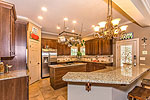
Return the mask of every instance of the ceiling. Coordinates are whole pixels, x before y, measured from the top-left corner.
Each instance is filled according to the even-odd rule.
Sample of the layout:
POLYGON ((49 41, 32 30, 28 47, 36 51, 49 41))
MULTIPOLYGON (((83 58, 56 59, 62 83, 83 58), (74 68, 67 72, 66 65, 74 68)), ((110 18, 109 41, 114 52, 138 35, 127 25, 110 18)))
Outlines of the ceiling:
POLYGON ((113 0, 113 2, 117 4, 121 9, 133 19, 141 26, 143 27, 150 26, 150 0, 113 0))
MULTIPOLYGON (((94 30, 90 27, 94 24, 96 24, 101 21, 106 20, 107 8, 107 0, 4 0, 6 1, 15 4, 16 8, 17 15, 26 17, 32 20, 42 26, 42 31, 47 31, 45 32, 51 33, 58 34, 58 30, 56 28, 57 25, 63 26, 63 18, 68 16, 69 20, 67 24, 68 25, 70 30, 72 30, 72 20, 76 20, 77 21, 76 30, 77 28, 76 32, 81 32, 81 25, 83 22, 83 31, 82 35, 86 35, 92 33, 93 31, 94 30), (48 11, 46 12, 41 11, 41 7, 44 7, 42 6, 47 7, 48 11), (43 20, 40 20, 36 17, 40 15, 43 16, 43 20)), ((126 18, 117 11, 115 10, 113 10, 113 17, 116 18, 121 18, 121 23, 127 22, 129 20, 126 18)))

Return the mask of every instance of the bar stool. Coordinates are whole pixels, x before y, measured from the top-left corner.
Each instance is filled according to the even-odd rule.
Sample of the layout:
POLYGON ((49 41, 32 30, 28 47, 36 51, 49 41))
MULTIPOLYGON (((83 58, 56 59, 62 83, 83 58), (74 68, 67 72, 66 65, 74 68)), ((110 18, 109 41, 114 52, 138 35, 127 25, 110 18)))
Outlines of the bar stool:
POLYGON ((131 100, 150 100, 150 89, 147 89, 142 87, 136 86, 133 90, 128 93, 128 99, 131 100))
POLYGON ((143 79, 141 84, 144 89, 146 87, 144 86, 150 87, 150 79, 143 79))

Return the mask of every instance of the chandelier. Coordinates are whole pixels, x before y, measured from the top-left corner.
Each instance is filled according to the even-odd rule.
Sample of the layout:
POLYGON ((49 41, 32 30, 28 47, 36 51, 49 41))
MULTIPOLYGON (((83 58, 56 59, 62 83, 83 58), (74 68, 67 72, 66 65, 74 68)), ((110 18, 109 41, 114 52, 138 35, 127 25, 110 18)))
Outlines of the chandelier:
POLYGON ((94 35, 95 38, 100 38, 111 39, 115 39, 120 38, 121 35, 124 34, 128 26, 128 25, 119 26, 119 23, 121 19, 120 18, 114 19, 113 20, 112 13, 112 0, 108 0, 108 8, 107 17, 107 21, 103 21, 99 23, 97 24, 99 25, 94 26, 96 25, 91 26, 93 27, 95 32, 94 35))
MULTIPOLYGON (((83 45, 83 41, 81 41, 81 34, 76 33, 75 30, 75 24, 78 22, 74 21, 76 20, 72 21, 74 27, 72 31, 69 31, 69 29, 66 25, 66 23, 68 20, 68 18, 64 18, 64 24, 63 29, 59 34, 58 39, 58 43, 60 43, 68 45, 68 47, 76 46, 79 45, 83 45)), ((60 30, 61 29, 60 26, 57 26, 57 29, 60 30)), ((82 28, 80 29, 82 30, 82 28)), ((82 31, 80 32, 82 33, 82 31)), ((82 26, 83 28, 83 25, 82 26)))

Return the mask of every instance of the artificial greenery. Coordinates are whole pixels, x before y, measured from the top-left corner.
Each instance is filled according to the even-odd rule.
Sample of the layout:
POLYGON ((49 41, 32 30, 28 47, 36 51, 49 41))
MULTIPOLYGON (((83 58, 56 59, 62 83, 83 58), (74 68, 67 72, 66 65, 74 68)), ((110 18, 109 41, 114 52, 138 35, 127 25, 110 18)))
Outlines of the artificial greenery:
POLYGON ((79 50, 77 53, 78 58, 79 57, 83 55, 82 54, 79 50))

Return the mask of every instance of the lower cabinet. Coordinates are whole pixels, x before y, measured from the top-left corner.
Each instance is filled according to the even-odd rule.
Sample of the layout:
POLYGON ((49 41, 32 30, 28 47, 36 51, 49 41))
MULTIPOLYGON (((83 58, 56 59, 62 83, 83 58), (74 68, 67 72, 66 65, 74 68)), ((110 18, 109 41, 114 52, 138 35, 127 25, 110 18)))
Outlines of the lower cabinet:
POLYGON ((86 67, 86 71, 89 72, 95 71, 98 70, 105 69, 107 65, 108 66, 112 66, 112 64, 105 64, 92 62, 88 62, 86 67))
POLYGON ((56 89, 63 88, 61 87, 67 86, 67 82, 63 81, 62 78, 67 72, 86 72, 86 65, 77 65, 73 66, 65 67, 56 68, 50 67, 50 83, 53 88, 56 89))
POLYGON ((26 76, 24 77, 17 78, 2 80, 0 80, 0 100, 29 100, 29 96, 28 89, 29 86, 28 81, 28 76, 26 76))

